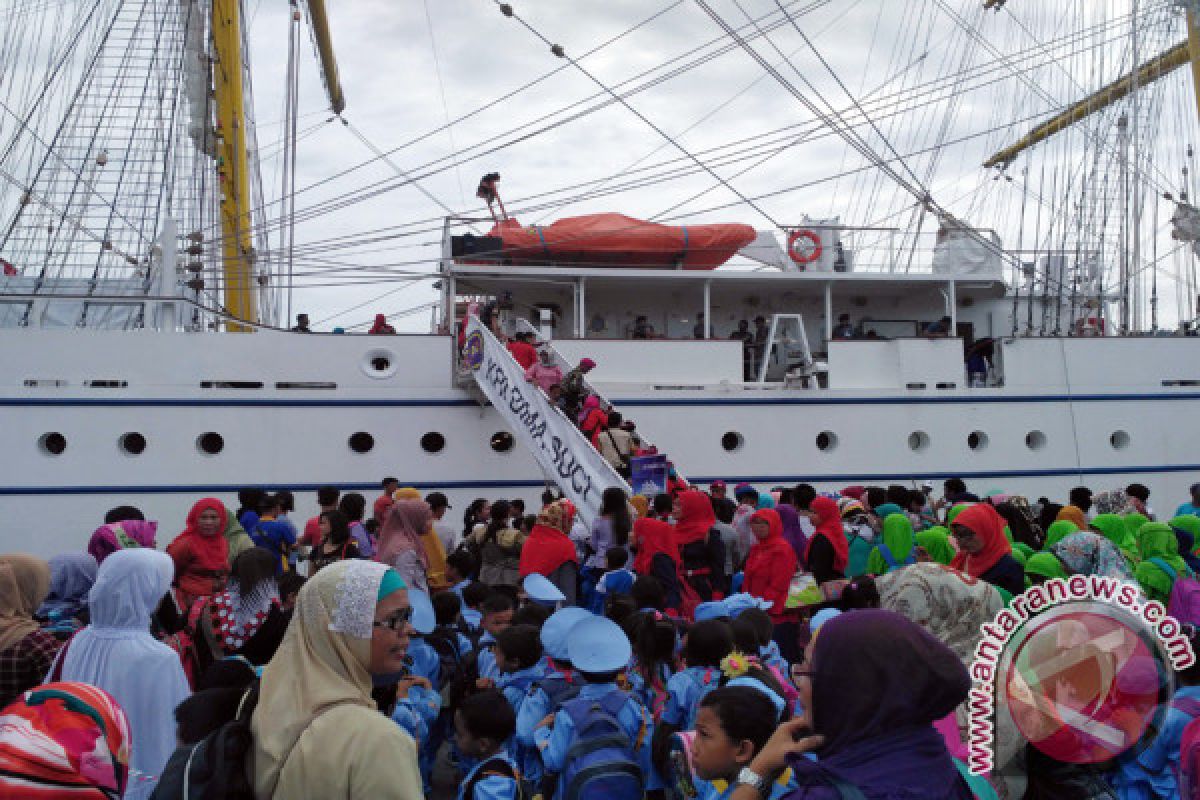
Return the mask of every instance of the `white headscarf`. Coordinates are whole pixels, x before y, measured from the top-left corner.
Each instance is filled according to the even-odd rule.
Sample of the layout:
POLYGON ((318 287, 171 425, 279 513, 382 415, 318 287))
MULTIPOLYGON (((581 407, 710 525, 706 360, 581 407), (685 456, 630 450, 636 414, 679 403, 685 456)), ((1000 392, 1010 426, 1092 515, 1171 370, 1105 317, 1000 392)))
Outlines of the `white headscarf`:
POLYGON ((259 700, 252 719, 254 791, 258 798, 361 796, 380 800, 421 797, 414 741, 395 724, 378 712, 371 696, 372 680, 368 670, 378 592, 388 565, 360 560, 345 560, 324 567, 301 588, 286 636, 263 673, 259 700))
POLYGON ((166 554, 147 548, 117 550, 102 563, 88 598, 92 623, 73 638, 66 651, 61 680, 84 682, 108 691, 126 713, 132 733, 131 768, 141 774, 131 774, 126 799, 149 797, 176 743, 176 729, 173 712, 176 706, 191 694, 177 653, 149 633, 150 617, 169 588, 174 572, 173 562, 166 554))

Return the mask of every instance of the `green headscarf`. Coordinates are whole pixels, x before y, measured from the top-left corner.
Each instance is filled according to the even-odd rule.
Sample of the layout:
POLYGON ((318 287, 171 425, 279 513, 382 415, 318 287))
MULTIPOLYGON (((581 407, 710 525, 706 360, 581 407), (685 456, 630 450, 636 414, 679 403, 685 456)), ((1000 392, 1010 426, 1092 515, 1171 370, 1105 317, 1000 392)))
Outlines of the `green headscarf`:
POLYGON ((1024 567, 1027 563, 1029 558, 1035 551, 1028 545, 1024 543, 1013 543, 1011 555, 1016 560, 1024 567))
POLYGON ((1149 521, 1147 517, 1136 512, 1124 515, 1123 520, 1129 533, 1136 538, 1141 527, 1149 521))
POLYGON ((1068 535, 1079 530, 1075 524, 1066 520, 1058 520, 1053 523, 1047 528, 1045 544, 1043 550, 1047 551, 1068 535))
MULTIPOLYGON (((897 565, 901 565, 910 557, 914 544, 914 537, 911 523, 904 513, 891 513, 884 518, 882 532, 883 543, 888 549, 897 565)), ((877 547, 872 550, 868 559, 867 572, 874 575, 884 575, 891 569, 877 547)))
POLYGON ((944 526, 935 526, 915 534, 915 540, 935 562, 948 566, 954 557, 954 551, 949 541, 949 532, 944 526))
MULTIPOLYGON (((1099 515, 1090 522, 1090 527, 1101 534, 1122 552, 1133 564, 1140 560, 1135 536, 1131 534, 1122 517, 1116 514, 1108 513, 1099 515)), ((1194 518, 1197 522, 1200 526, 1200 518, 1194 518)))
POLYGON ((946 525, 948 526, 952 524, 957 516, 973 504, 967 503, 959 504, 953 507, 947 512, 946 519, 946 525))
POLYGON ((255 543, 237 520, 234 510, 231 508, 227 510, 227 524, 222 534, 227 542, 227 558, 231 565, 239 554, 255 547, 255 543))
POLYGON ((1170 520, 1167 524, 1172 527, 1184 530, 1192 534, 1195 543, 1194 552, 1200 551, 1200 517, 1188 514, 1177 516, 1170 520))
POLYGON ((1142 561, 1137 566, 1134 573, 1135 578, 1145 591, 1148 599, 1157 600, 1163 603, 1168 602, 1175 577, 1188 574, 1187 565, 1178 554, 1176 537, 1170 526, 1165 523, 1149 522, 1142 525, 1137 534, 1137 545, 1142 561), (1161 559, 1174 571, 1175 575, 1170 575, 1149 559, 1161 559))
POLYGON ((1031 555, 1025 566, 1028 585, 1033 583, 1028 577, 1035 575, 1047 579, 1059 578, 1066 579, 1068 575, 1061 561, 1051 553, 1042 552, 1031 555))

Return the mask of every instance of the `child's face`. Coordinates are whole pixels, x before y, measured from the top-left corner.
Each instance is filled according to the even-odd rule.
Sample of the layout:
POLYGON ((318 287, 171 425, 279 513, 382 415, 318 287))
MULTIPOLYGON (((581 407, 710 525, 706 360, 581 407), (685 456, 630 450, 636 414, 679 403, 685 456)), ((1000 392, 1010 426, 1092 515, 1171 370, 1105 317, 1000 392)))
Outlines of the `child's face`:
POLYGON ((481 623, 483 628, 494 637, 507 628, 512 624, 513 610, 509 609, 504 611, 485 613, 482 618, 481 623))
POLYGON ((695 736, 692 742, 692 763, 697 775, 704 780, 731 779, 735 777, 741 768, 749 764, 754 755, 753 744, 749 741, 734 742, 725 732, 720 723, 718 715, 709 707, 700 707, 695 720, 695 736))
POLYGON ((461 713, 456 713, 454 717, 454 725, 458 749, 463 753, 473 758, 480 758, 494 751, 495 747, 488 737, 478 738, 474 737, 467 728, 461 713))
POLYGON ((497 666, 502 673, 512 673, 517 671, 521 668, 516 658, 509 658, 500 647, 496 647, 494 652, 497 666))
POLYGON ((463 582, 464 577, 458 573, 455 567, 448 563, 445 568, 445 573, 447 581, 452 585, 453 585, 463 582))

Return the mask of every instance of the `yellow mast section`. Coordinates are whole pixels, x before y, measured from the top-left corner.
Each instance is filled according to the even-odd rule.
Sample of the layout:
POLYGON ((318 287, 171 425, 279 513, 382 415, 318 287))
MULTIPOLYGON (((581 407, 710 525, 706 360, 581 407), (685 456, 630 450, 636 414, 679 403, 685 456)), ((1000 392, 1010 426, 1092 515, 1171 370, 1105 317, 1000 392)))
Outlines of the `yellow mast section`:
POLYGON ((1135 86, 1141 87, 1161 78, 1190 61, 1192 62, 1194 79, 1200 87, 1200 74, 1197 70, 1198 59, 1193 56, 1200 48, 1200 34, 1196 30, 1192 13, 1188 11, 1189 31, 1189 40, 1178 44, 1139 67, 1136 71, 1111 83, 1079 101, 1049 120, 1036 127, 1016 143, 997 152, 984 162, 984 167, 1005 166, 1013 161, 1021 152, 1124 97, 1130 93, 1135 86))
MULTIPOLYGON (((218 129, 218 170, 221 193, 222 254, 225 308, 233 317, 255 324, 259 320, 250 233, 250 176, 248 166, 240 0, 212 0, 212 31, 214 55, 213 77, 218 129)), ((228 323, 227 330, 233 332, 249 332, 255 329, 250 325, 228 323)))
POLYGON ((345 109, 345 101, 339 78, 337 65, 334 53, 326 9, 324 0, 308 0, 308 5, 313 33, 316 44, 331 108, 335 114, 340 114, 345 109))
POLYGON ((1188 45, 1191 63, 1193 82, 1193 91, 1197 106, 1198 115, 1200 115, 1200 30, 1195 12, 1189 7, 1186 16, 1188 31, 1188 45))

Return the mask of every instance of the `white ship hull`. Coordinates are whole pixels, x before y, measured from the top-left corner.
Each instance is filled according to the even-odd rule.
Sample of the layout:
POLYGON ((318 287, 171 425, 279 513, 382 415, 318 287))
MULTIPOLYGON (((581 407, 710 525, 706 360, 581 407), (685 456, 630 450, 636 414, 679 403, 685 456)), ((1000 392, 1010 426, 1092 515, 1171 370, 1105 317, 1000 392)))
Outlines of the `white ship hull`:
MULTIPOLYGON (((293 489, 301 522, 315 510, 312 490, 327 483, 373 496, 383 475, 395 475, 404 484, 445 491, 458 512, 475 496, 537 498, 547 479, 520 446, 498 453, 489 446, 494 434, 507 429, 504 419, 454 384, 450 336, 303 336, 267 332, 245 335, 10 329, 0 352, 0 453, 0 540, 5 548, 48 554, 82 546, 109 507, 132 503, 160 522, 160 545, 176 535, 193 500, 211 493, 234 505, 241 486, 293 489), (374 447, 360 454, 347 443, 354 433, 370 433, 374 447), (219 433, 224 447, 216 454, 202 452, 200 436, 219 433), (140 455, 123 450, 122 437, 133 432, 145 438, 140 455), (433 454, 421 447, 424 434, 441 433, 445 447, 433 454), (66 448, 56 455, 46 434, 61 434, 66 448), (389 363, 381 373, 370 362, 382 355, 389 363), (210 382, 249 388, 204 387, 210 382)), ((956 340, 831 343, 830 389, 740 385, 728 377, 741 366, 736 342, 558 341, 564 355, 585 349, 597 355, 596 385, 695 481, 746 479, 762 488, 805 481, 827 489, 855 483, 906 483, 963 476, 971 487, 1061 498, 1071 486, 1114 487, 1136 480, 1153 489, 1151 505, 1168 515, 1200 473, 1200 340, 1187 338, 1045 339, 1003 342, 1004 387, 970 389, 948 378, 962 367, 956 340), (832 370, 847 359, 863 368, 832 370)))

